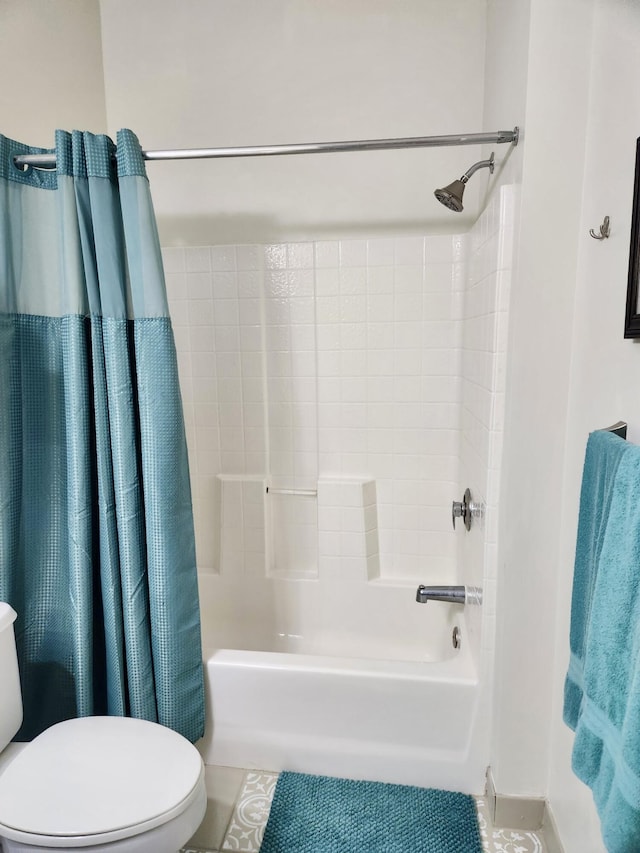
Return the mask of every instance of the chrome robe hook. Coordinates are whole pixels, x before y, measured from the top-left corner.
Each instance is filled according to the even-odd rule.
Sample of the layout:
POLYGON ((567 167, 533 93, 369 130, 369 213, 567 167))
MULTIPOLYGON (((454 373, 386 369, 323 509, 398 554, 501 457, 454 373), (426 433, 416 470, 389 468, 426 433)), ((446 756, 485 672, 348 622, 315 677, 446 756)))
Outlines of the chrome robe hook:
POLYGON ((610 234, 610 216, 605 216, 602 224, 599 229, 599 234, 596 233, 593 228, 589 229, 589 233, 591 237, 597 240, 601 240, 609 238, 610 234))

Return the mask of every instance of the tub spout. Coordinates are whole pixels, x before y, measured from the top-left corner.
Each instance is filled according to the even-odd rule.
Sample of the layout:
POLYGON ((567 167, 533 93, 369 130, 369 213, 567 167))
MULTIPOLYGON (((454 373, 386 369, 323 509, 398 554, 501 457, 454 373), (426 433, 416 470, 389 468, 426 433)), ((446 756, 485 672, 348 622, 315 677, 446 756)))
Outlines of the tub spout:
POLYGON ((417 589, 416 598, 417 603, 425 603, 430 600, 441 601, 463 604, 467 603, 467 588, 464 586, 428 586, 420 584, 417 589))

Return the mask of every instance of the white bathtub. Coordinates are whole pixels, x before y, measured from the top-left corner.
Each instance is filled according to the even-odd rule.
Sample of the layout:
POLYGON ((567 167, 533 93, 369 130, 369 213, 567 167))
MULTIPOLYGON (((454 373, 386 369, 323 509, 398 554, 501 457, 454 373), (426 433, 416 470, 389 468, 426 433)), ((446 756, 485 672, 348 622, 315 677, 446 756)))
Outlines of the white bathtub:
POLYGON ((336 585, 317 581, 261 580, 240 585, 216 576, 203 577, 201 586, 207 687, 207 731, 199 746, 206 763, 269 770, 289 770, 446 788, 478 794, 483 789, 486 764, 485 740, 479 730, 479 681, 465 633, 464 610, 460 606, 433 602, 419 606, 415 601, 415 587, 390 587, 380 583, 340 584, 340 595, 336 597, 336 585), (463 645, 456 651, 451 642, 454 625, 459 627, 463 645))

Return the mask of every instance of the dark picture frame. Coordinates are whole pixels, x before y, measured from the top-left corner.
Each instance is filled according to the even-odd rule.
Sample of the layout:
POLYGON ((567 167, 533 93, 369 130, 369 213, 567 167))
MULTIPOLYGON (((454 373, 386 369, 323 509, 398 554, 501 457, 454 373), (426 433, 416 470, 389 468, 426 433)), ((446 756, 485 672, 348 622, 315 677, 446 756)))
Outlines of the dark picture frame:
POLYGON ((640 137, 636 142, 636 153, 630 247, 626 310, 624 333, 624 338, 640 338, 640 307, 638 302, 640 269, 640 137))

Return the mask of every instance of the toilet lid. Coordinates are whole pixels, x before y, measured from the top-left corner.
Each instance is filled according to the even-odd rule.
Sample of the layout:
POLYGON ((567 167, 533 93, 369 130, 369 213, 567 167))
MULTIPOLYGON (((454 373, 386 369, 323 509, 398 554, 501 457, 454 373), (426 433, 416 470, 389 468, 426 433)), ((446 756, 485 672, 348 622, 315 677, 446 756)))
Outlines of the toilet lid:
POLYGON ((197 750, 182 736, 160 725, 136 719, 115 717, 86 717, 63 722, 51 727, 24 748, 0 775, 0 823, 6 828, 31 835, 66 837, 100 835, 132 827, 150 829, 163 823, 183 810, 197 786, 202 773, 202 760, 197 750))

